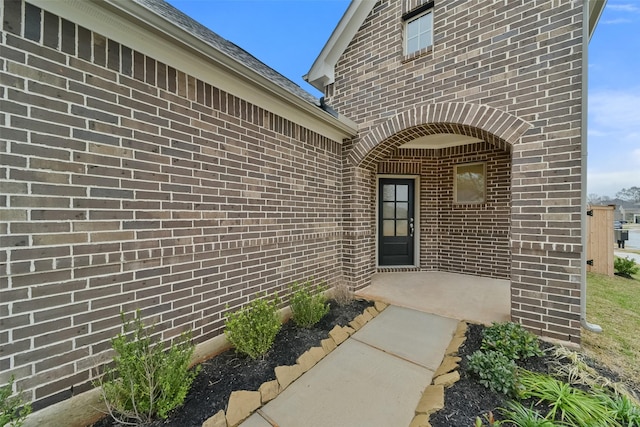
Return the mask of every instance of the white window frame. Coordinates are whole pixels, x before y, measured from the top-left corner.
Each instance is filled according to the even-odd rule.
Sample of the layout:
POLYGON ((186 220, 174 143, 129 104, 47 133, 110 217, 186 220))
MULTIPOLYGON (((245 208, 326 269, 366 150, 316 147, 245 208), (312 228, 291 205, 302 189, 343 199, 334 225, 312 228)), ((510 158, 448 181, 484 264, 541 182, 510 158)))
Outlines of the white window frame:
POLYGON ((409 19, 405 22, 404 29, 404 49, 405 55, 411 55, 433 46, 434 31, 433 30, 433 8, 431 8, 409 19), (423 31, 419 28, 417 35, 415 37, 411 37, 411 39, 418 38, 418 45, 417 49, 409 51, 409 44, 410 40, 409 35, 409 28, 412 23, 419 23, 421 19, 422 19, 428 16, 429 17, 430 25, 430 29, 427 31, 423 31), (429 43, 423 46, 419 44, 421 35, 429 33, 429 43))

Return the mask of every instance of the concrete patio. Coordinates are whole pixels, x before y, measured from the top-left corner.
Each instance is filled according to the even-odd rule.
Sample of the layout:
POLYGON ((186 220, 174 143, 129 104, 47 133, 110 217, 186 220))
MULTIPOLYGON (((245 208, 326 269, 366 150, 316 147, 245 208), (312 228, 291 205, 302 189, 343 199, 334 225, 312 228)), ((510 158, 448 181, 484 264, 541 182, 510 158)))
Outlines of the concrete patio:
POLYGON ((510 280, 474 276, 444 272, 394 272, 392 273, 378 273, 373 276, 371 285, 359 291, 357 295, 368 299, 382 301, 392 305, 408 308, 449 318, 489 324, 494 321, 498 322, 510 320, 510 280))

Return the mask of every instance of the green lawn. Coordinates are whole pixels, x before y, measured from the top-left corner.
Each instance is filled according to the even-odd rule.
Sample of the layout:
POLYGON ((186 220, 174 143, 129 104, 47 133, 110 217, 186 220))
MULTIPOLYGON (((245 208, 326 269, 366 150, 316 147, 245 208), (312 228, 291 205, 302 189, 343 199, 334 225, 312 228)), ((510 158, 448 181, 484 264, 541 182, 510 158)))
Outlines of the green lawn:
POLYGON ((616 276, 610 277, 604 275, 589 273, 588 278, 587 301, 587 317, 590 322, 600 325, 603 329, 602 334, 597 334, 583 330, 582 341, 586 353, 618 373, 625 379, 633 382, 638 386, 640 381, 640 275, 636 275, 633 279, 627 279, 616 276))

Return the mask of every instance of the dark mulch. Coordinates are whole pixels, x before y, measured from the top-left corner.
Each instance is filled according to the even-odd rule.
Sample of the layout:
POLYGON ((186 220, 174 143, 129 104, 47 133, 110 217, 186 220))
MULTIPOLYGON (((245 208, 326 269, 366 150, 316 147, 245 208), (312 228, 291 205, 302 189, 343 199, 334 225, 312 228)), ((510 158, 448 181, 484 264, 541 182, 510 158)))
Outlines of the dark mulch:
MULTIPOLYGON (((328 337, 328 332, 336 325, 346 325, 369 306, 372 302, 361 300, 354 300, 350 304, 341 306, 330 301, 330 311, 317 325, 308 329, 298 327, 292 322, 286 323, 278 334, 272 348, 262 359, 255 360, 236 354, 232 349, 200 364, 201 368, 183 405, 175 410, 167 420, 152 422, 151 427, 169 426, 200 427, 204 421, 220 410, 225 410, 231 392, 238 390, 258 390, 261 384, 275 379, 274 369, 278 366, 294 365, 298 357, 311 347, 320 346, 321 340, 328 337)), ((92 425, 95 427, 119 426, 109 416, 92 425)))
MULTIPOLYGON (((201 370, 195 380, 183 406, 175 410, 167 420, 153 422, 150 427, 178 426, 191 427, 200 427, 205 420, 219 411, 225 409, 231 392, 237 390, 257 390, 262 383, 275 379, 274 368, 278 366, 295 364, 298 357, 311 347, 320 345, 320 341, 328 336, 328 332, 336 325, 345 325, 373 303, 366 301, 354 301, 349 305, 341 307, 331 302, 331 311, 315 327, 308 329, 298 328, 291 322, 285 324, 277 337, 272 350, 262 359, 255 361, 239 355, 232 350, 223 353, 201 364, 201 370)), ((472 374, 468 372, 468 356, 480 348, 484 326, 469 325, 467 339, 459 350, 461 379, 445 391, 445 408, 430 416, 430 422, 433 427, 473 427, 477 416, 483 418, 491 411, 497 420, 501 419, 499 408, 504 408, 510 399, 504 395, 493 392, 478 383, 472 374)), ((547 354, 541 357, 534 357, 518 363, 521 367, 535 372, 550 373, 553 357, 547 354)), ((599 374, 614 381, 621 380, 616 374, 592 360, 586 359, 587 363, 597 370, 599 374)), ((110 427, 119 425, 107 416, 92 426, 95 427, 110 427)), ((540 341, 541 349, 550 349, 553 345, 540 341)), ((536 402, 524 402, 527 407, 536 402)), ((637 384, 630 385, 637 391, 637 384)))
MULTIPOLYGON (((480 417, 487 426, 488 424, 485 417, 489 412, 493 413, 496 420, 501 420, 499 408, 505 408, 510 399, 505 395, 493 392, 478 383, 476 379, 468 369, 468 356, 480 349, 484 327, 479 325, 469 325, 467 333, 467 339, 458 352, 462 359, 460 363, 460 380, 445 391, 445 408, 431 415, 429 421, 433 427, 473 427, 476 417, 480 417)), ((533 357, 523 361, 517 361, 519 366, 531 371, 548 374, 552 373, 553 361, 557 360, 546 351, 545 355, 540 357, 533 357)), ((619 376, 592 360, 585 358, 585 362, 592 367, 601 375, 613 381, 620 381, 619 376)), ((544 351, 554 347, 548 343, 540 340, 540 346, 544 351)), ((535 400, 523 402, 526 407, 536 404, 535 400)), ((538 406, 537 409, 542 413, 546 413, 544 407, 538 406)), ((632 389, 636 387, 633 383, 632 389)))

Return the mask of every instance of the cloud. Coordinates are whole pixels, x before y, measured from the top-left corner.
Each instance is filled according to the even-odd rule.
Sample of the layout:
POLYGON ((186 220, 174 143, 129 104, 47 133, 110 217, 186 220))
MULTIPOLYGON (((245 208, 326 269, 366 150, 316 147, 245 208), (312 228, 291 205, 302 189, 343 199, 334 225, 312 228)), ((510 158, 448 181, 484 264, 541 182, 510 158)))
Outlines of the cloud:
POLYGON ((632 23, 633 21, 629 19, 622 18, 618 18, 616 19, 609 19, 601 21, 602 24, 608 25, 612 25, 623 24, 632 23))
POLYGON ((587 192, 613 197, 617 191, 630 186, 640 186, 640 115, 637 111, 640 107, 640 88, 630 88, 624 91, 600 90, 590 92, 589 98, 589 108, 588 151, 587 192))
POLYGON ((590 128, 589 130, 588 128, 588 136, 591 137, 599 137, 606 136, 607 134, 606 132, 595 129, 590 128))
POLYGON ((589 96, 589 115, 592 122, 597 127, 599 132, 616 131, 621 131, 627 134, 635 134, 640 127, 640 114, 638 114, 638 106, 640 106, 640 88, 630 89, 626 91, 600 91, 592 92, 589 96))
MULTIPOLYGON (((607 172, 594 172, 588 171, 587 176, 587 193, 603 196, 615 197, 615 194, 624 188, 627 188, 631 186, 639 186, 640 182, 639 175, 636 168, 636 170, 631 170, 607 172)), ((640 151, 638 154, 638 160, 640 163, 640 151)))
POLYGON ((606 7, 610 9, 615 11, 626 12, 640 12, 640 7, 639 7, 635 4, 629 4, 631 3, 623 4, 615 4, 609 3, 606 7))

